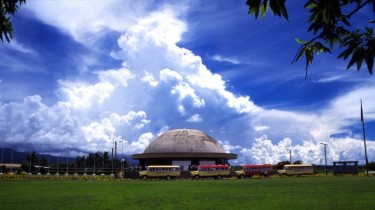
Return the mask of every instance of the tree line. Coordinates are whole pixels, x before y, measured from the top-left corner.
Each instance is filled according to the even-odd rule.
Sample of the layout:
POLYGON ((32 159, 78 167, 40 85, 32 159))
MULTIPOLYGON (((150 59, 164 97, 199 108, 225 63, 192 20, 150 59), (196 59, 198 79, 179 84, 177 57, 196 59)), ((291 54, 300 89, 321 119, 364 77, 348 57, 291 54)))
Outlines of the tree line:
POLYGON ((33 173, 39 173, 44 174, 48 172, 56 172, 60 171, 62 172, 68 170, 69 172, 86 173, 92 172, 111 173, 116 171, 121 170, 121 166, 125 168, 129 166, 129 161, 125 158, 123 158, 124 162, 116 158, 111 158, 110 152, 102 152, 90 153, 86 155, 80 156, 76 156, 75 158, 63 157, 56 157, 39 155, 34 151, 27 155, 26 156, 24 161, 21 165, 21 170, 26 172, 33 173))

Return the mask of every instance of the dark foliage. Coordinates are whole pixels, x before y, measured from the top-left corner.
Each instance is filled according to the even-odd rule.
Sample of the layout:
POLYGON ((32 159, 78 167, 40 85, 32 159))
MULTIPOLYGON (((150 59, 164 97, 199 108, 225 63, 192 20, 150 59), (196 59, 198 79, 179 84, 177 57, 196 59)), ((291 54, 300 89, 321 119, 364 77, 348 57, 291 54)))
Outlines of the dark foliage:
POLYGON ((21 5, 26 3, 26 0, 0 0, 0 8, 1 6, 0 13, 0 39, 3 43, 5 37, 6 41, 10 43, 10 40, 13 39, 14 35, 14 31, 11 19, 15 14, 21 5))
MULTIPOLYGON (((361 69, 363 60, 367 66, 368 71, 372 76, 373 70, 373 66, 375 54, 375 36, 372 28, 375 20, 368 20, 368 27, 352 30, 351 22, 351 18, 362 9, 369 6, 375 14, 375 0, 307 0, 304 7, 310 15, 308 21, 309 25, 307 32, 313 33, 314 37, 308 41, 301 40, 296 38, 297 42, 301 45, 293 59, 292 64, 304 57, 306 61, 305 69, 307 78, 308 67, 313 61, 314 55, 321 53, 330 53, 335 46, 339 46, 343 51, 339 54, 338 59, 346 60, 350 57, 347 67, 349 70, 355 63, 358 71, 361 69), (344 9, 349 13, 343 13, 344 9)), ((256 18, 260 15, 263 19, 268 9, 276 16, 283 17, 288 21, 288 13, 285 4, 286 0, 246 0, 249 9, 248 13, 256 18)))

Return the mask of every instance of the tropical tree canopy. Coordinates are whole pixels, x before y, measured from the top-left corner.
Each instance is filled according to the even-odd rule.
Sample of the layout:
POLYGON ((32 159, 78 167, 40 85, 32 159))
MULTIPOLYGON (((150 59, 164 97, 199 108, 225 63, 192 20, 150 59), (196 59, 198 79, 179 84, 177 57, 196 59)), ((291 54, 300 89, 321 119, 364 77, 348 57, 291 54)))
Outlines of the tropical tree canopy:
MULTIPOLYGON (((369 72, 372 76, 375 53, 375 39, 373 29, 374 19, 367 21, 367 25, 362 28, 353 29, 351 22, 351 18, 361 10, 368 6, 375 14, 375 0, 307 0, 304 6, 309 15, 307 32, 313 33, 314 37, 307 41, 296 38, 296 41, 301 45, 291 63, 293 63, 305 57, 306 62, 305 69, 307 75, 309 65, 313 62, 314 55, 321 53, 330 53, 335 46, 339 46, 342 50, 337 59, 346 60, 350 58, 347 65, 347 69, 351 68, 355 63, 358 71, 361 69, 363 61, 366 65, 369 72), (343 11, 349 11, 344 13, 343 11)), ((246 3, 249 8, 248 13, 257 19, 259 15, 263 19, 268 10, 276 16, 285 18, 288 22, 289 18, 287 9, 285 5, 286 0, 247 0, 246 3)))
POLYGON ((1 5, 0 14, 0 38, 1 42, 3 42, 5 37, 6 41, 10 43, 10 40, 13 39, 14 35, 14 31, 11 19, 15 14, 20 6, 25 3, 26 3, 26 0, 0 0, 0 7, 1 5))

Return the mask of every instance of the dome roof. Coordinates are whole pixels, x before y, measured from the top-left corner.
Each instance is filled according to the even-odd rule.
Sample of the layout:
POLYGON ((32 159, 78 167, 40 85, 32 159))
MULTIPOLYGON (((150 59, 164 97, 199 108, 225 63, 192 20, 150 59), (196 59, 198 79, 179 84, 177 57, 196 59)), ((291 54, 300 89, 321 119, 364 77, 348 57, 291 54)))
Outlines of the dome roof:
POLYGON ((188 129, 177 129, 175 130, 171 130, 162 134, 147 146, 147 147, 142 154, 159 153, 225 153, 224 149, 221 146, 217 141, 210 136, 198 130, 188 129))

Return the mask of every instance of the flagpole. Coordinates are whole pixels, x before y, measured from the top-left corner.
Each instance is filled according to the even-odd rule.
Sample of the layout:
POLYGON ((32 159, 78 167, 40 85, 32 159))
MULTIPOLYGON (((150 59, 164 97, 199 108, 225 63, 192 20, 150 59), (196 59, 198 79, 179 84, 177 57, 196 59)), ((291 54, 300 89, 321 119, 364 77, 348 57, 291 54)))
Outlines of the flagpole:
POLYGON ((362 102, 362 98, 361 101, 361 119, 363 130, 363 137, 364 141, 365 155, 366 168, 366 172, 367 176, 369 176, 368 169, 368 163, 367 148, 366 144, 365 131, 364 120, 363 113, 362 102))

